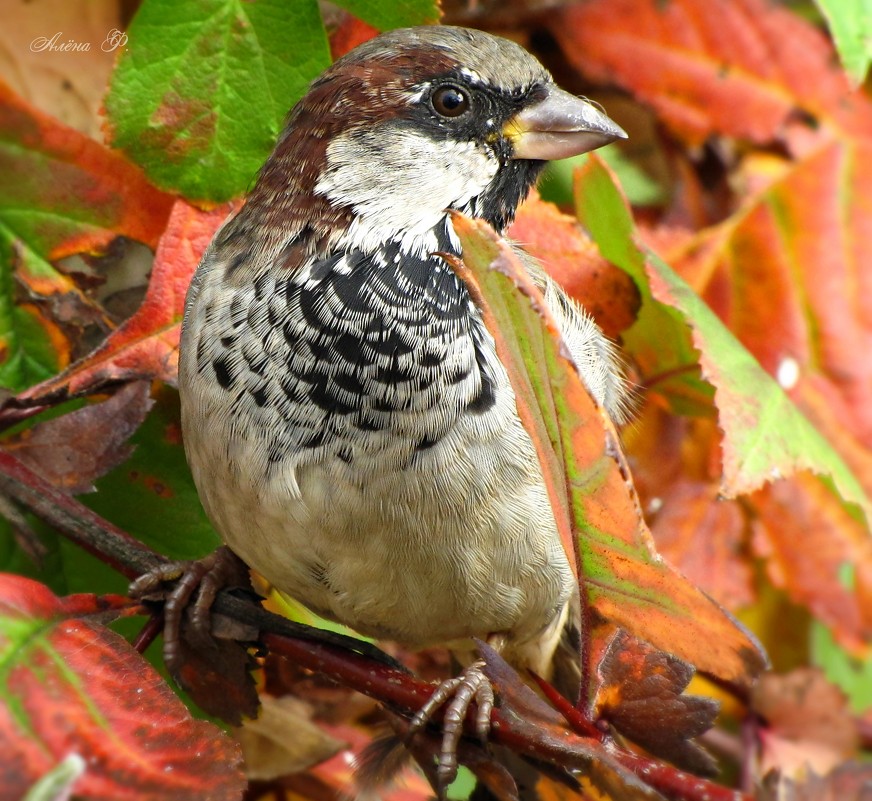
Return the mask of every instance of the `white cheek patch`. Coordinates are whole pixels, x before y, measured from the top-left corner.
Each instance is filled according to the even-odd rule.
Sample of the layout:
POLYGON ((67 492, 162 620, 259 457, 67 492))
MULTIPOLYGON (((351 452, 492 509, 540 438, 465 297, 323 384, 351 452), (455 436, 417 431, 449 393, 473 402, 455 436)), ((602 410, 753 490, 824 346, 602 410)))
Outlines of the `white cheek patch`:
POLYGON ((431 231, 445 219, 445 210, 450 207, 461 207, 483 192, 500 167, 498 161, 489 150, 473 142, 441 140, 391 124, 385 124, 364 130, 351 131, 336 138, 327 148, 327 167, 315 187, 315 193, 326 196, 334 204, 351 206, 357 217, 346 237, 346 243, 370 252, 389 239, 399 240, 404 250, 425 255, 435 249, 436 237, 431 231))

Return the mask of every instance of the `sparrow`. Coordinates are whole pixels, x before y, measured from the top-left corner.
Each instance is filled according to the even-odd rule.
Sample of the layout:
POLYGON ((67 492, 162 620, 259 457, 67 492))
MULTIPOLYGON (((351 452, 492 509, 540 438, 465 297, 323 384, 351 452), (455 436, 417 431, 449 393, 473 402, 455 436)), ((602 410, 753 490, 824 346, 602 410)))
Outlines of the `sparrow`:
MULTIPOLYGON (((464 256, 449 215, 454 210, 484 220, 503 233, 548 161, 582 153, 627 135, 597 107, 558 88, 545 68, 518 44, 483 32, 448 26, 427 26, 385 32, 339 59, 317 79, 294 108, 242 209, 222 226, 202 258, 187 295, 180 349, 179 380, 184 447, 206 513, 230 550, 282 592, 365 635, 417 649, 438 644, 469 654, 473 637, 495 644, 510 663, 545 676, 577 595, 576 581, 559 538, 533 444, 518 415, 513 390, 479 310, 443 255, 464 256)), ((615 347, 586 314, 536 264, 530 264, 591 395, 619 422, 627 392, 615 347)), ((440 689, 413 725, 420 725, 451 694, 479 700, 480 727, 485 725, 493 695, 476 662, 440 689)), ((460 721, 445 736, 439 776, 451 779, 460 721)))

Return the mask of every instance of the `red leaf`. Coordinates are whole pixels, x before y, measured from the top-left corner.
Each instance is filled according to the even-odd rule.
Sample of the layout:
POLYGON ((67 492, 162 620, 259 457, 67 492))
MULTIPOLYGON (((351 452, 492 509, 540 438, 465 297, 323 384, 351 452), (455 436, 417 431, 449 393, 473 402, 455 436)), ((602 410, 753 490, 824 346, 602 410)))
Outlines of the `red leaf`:
POLYGON ((185 294, 196 266, 215 232, 233 208, 233 204, 226 204, 209 211, 202 211, 179 199, 173 208, 168 226, 160 241, 150 282, 144 301, 135 314, 108 337, 100 347, 62 373, 20 394, 18 400, 31 405, 94 393, 112 382, 142 379, 158 379, 174 385, 176 380, 178 360, 178 346, 185 294))
POLYGON ((378 35, 379 30, 349 14, 345 14, 340 23, 330 34, 330 46, 331 54, 334 61, 359 45, 378 35))
POLYGON ((564 290, 587 310, 607 335, 614 339, 634 322, 641 302, 639 292, 630 276, 605 260, 592 240, 586 236, 575 219, 563 214, 553 204, 541 201, 535 193, 520 207, 515 221, 508 232, 509 237, 522 245, 561 286, 564 290))
POLYGON ((832 127, 872 133, 872 111, 862 93, 853 91, 845 74, 838 68, 831 44, 822 33, 793 13, 763 0, 614 0, 593 0, 566 6, 554 19, 550 27, 570 62, 583 73, 600 82, 617 82, 653 106, 662 120, 690 144, 701 144, 710 134, 719 133, 763 143, 781 137, 790 123, 806 115, 832 127))
POLYGON ((44 295, 75 291, 69 279, 40 262, 41 258, 58 259, 71 254, 100 249, 120 234, 154 246, 165 226, 173 198, 154 188, 139 169, 120 155, 35 109, 0 81, 0 172, 4 177, 5 205, 15 206, 15 216, 6 221, 5 237, 14 243, 26 243, 27 252, 18 259, 18 273, 33 292, 44 295))
POLYGON ((86 770, 75 786, 75 793, 92 801, 229 801, 240 798, 245 785, 239 769, 241 758, 239 747, 211 723, 194 720, 164 681, 121 636, 85 618, 67 618, 69 604, 76 612, 91 605, 78 596, 67 604, 37 582, 17 576, 0 576, 0 647, 5 657, 0 706, 0 783, 5 798, 20 798, 34 781, 71 753, 78 753, 86 761, 86 770))

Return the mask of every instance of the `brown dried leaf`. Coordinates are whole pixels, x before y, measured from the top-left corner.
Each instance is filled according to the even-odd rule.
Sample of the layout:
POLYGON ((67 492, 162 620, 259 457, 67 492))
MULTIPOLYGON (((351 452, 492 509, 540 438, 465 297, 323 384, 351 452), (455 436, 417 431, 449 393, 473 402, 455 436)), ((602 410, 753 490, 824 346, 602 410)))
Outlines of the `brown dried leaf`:
POLYGON ((764 793, 759 801, 870 801, 872 797, 872 765, 850 762, 841 766, 826 776, 820 776, 811 771, 794 778, 773 774, 767 777, 764 793))
POLYGON ((133 450, 126 442, 143 421, 153 403, 149 395, 149 382, 141 381, 125 385, 106 401, 88 406, 38 424, 4 443, 3 447, 55 486, 71 494, 77 494, 94 491, 93 482, 127 459, 133 450))
POLYGON ((592 718, 606 720, 622 734, 651 753, 697 774, 712 775, 717 772, 717 763, 694 739, 712 727, 720 705, 713 699, 682 694, 695 672, 693 666, 659 650, 619 629, 613 636, 597 669, 599 685, 592 703, 592 718))
POLYGON ((300 699, 290 695, 278 698, 267 695, 260 695, 261 706, 258 718, 244 722, 236 734, 243 748, 246 775, 251 780, 270 780, 291 773, 303 771, 332 757, 346 746, 344 742, 332 736, 312 721, 312 709, 300 699))

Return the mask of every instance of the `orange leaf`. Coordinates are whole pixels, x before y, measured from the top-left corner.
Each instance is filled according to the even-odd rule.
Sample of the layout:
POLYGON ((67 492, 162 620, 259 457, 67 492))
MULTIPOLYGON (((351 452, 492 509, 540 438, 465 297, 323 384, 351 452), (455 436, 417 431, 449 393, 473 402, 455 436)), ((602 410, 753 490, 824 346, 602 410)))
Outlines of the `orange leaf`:
POLYGON ((653 402, 649 402, 624 433, 623 440, 658 551, 671 564, 725 607, 734 611, 754 600, 753 573, 747 558, 747 515, 743 503, 720 497, 720 434, 715 420, 704 418, 689 418, 670 415, 653 402))
POLYGON ((586 390, 576 369, 563 354, 567 353, 543 299, 509 245, 484 223, 455 215, 453 224, 463 244, 464 262, 453 265, 480 307, 515 391, 518 411, 536 447, 559 530, 569 521, 572 535, 567 545, 565 532, 561 538, 572 563, 580 558, 582 603, 612 623, 728 682, 747 683, 765 666, 765 658, 754 639, 709 598, 671 568, 656 554, 614 427, 586 390))
POLYGON ((820 31, 791 12, 763 0, 600 0, 568 5, 556 14, 550 27, 570 62, 581 72, 600 82, 617 82, 654 107, 660 117, 680 138, 697 146, 715 132, 763 143, 784 136, 789 125, 804 116, 843 130, 872 134, 872 112, 861 92, 854 91, 838 66, 831 44, 820 31))
POLYGON ((585 308, 609 337, 614 339, 634 322, 641 302, 639 292, 629 275, 609 263, 600 254, 595 244, 583 231, 575 219, 560 212, 553 204, 542 201, 535 192, 520 208, 507 236, 523 246, 561 286, 565 291, 585 308))
POLYGON ((110 383, 140 379, 157 379, 173 384, 177 377, 178 346, 185 294, 196 266, 215 232, 234 206, 228 203, 209 211, 202 211, 179 199, 173 208, 168 226, 159 244, 148 289, 142 304, 135 314, 108 337, 100 347, 59 375, 33 387, 18 396, 18 401, 30 405, 55 402, 66 398, 94 393, 110 383))

